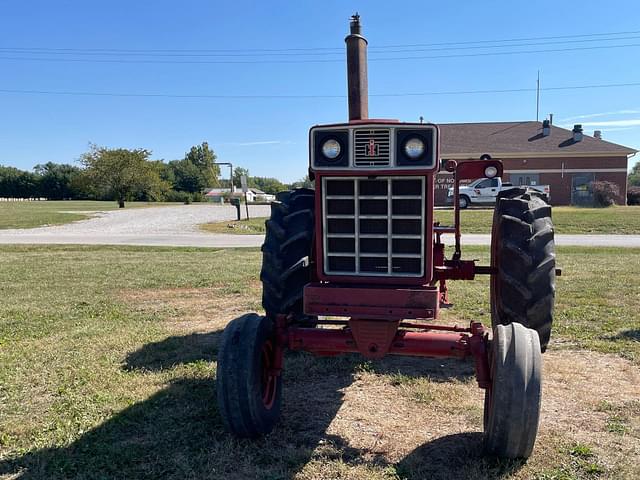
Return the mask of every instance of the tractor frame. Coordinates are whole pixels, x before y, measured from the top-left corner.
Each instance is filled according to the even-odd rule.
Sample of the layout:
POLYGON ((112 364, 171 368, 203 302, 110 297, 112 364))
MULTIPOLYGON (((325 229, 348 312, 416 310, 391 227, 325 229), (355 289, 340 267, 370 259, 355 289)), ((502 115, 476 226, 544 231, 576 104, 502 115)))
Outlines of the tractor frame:
POLYGON ((473 359, 478 386, 485 391, 485 445, 489 453, 508 458, 527 458, 533 450, 538 427, 541 395, 541 356, 550 338, 555 292, 555 251, 550 206, 535 192, 519 188, 500 193, 494 213, 490 266, 462 258, 459 186, 461 181, 503 175, 502 162, 486 154, 479 159, 440 162, 438 126, 368 118, 366 55, 367 40, 362 36, 359 16, 354 15, 346 41, 349 103, 349 123, 313 126, 310 131, 310 177, 315 180, 315 189, 280 193, 267 223, 261 274, 265 315, 247 314, 230 322, 222 337, 218 357, 218 406, 226 428, 237 436, 254 437, 269 433, 278 421, 282 394, 282 375, 285 351, 303 351, 323 357, 355 352, 370 360, 392 355, 438 358, 473 359), (451 280, 473 280, 479 275, 491 276, 491 329, 474 320, 467 325, 437 325, 440 309, 451 306, 447 284, 451 280), (454 221, 451 227, 434 222, 434 178, 443 169, 454 178, 454 221), (454 236, 453 252, 446 256, 444 236, 454 236), (409 154, 409 143, 418 138, 422 144, 414 157, 409 154), (364 249, 361 239, 374 240, 364 249), (361 235, 362 220, 367 226, 361 235))

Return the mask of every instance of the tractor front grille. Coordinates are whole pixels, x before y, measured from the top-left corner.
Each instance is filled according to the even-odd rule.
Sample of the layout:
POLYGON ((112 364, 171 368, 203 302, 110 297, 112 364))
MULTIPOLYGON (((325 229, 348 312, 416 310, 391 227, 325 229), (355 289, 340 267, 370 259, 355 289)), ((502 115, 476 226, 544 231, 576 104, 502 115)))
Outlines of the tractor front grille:
POLYGON ((392 176, 388 177, 323 177, 322 200, 324 271, 326 275, 346 275, 408 277, 420 277, 424 275, 425 239, 425 178, 417 176, 392 176))
POLYGON ((362 129, 354 131, 354 165, 357 167, 382 167, 390 165, 390 129, 362 129))

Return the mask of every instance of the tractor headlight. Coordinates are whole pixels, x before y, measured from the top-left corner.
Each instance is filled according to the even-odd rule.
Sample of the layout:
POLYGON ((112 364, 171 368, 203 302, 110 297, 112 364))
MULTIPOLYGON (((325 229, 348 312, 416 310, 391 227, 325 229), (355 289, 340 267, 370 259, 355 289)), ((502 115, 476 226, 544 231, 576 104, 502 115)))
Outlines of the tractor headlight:
POLYGON ((425 145, 423 141, 416 137, 414 137, 407 140, 404 146, 404 151, 407 156, 411 159, 416 159, 422 156, 425 150, 425 145))
POLYGON ((489 166, 485 168, 484 173, 486 178, 492 178, 496 176, 498 172, 497 168, 494 166, 489 166))
POLYGON ((341 152, 341 148, 340 144, 337 140, 333 139, 328 139, 330 140, 325 141, 322 147, 322 152, 324 156, 328 159, 333 160, 339 156, 341 152))

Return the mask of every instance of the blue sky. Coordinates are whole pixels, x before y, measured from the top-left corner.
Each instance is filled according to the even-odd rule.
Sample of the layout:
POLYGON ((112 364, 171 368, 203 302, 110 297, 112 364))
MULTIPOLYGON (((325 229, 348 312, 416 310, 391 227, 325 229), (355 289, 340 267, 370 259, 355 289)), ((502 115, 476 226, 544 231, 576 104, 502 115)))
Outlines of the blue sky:
MULTIPOLYGON (((101 93, 244 96, 321 95, 317 98, 194 98, 36 94, 0 92, 0 163, 27 169, 46 161, 73 163, 87 148, 89 142, 112 147, 144 147, 152 150, 154 158, 180 159, 191 145, 208 140, 221 160, 248 168, 253 175, 274 176, 290 182, 306 173, 308 128, 312 125, 346 120, 346 77, 342 51, 350 14, 359 10, 370 46, 369 87, 370 95, 535 88, 537 70, 541 70, 541 88, 607 84, 640 83, 640 5, 637 0, 565 2, 478 2, 278 1, 246 2, 114 0, 108 2, 0 0, 0 90, 101 93), (618 40, 603 40, 598 36, 575 38, 511 42, 524 44, 518 47, 476 48, 487 44, 431 45, 446 43, 595 34, 614 32, 639 32, 614 35, 618 40), (511 55, 484 55, 501 51, 569 49, 575 50, 511 55), (268 52, 254 49, 293 49, 336 49, 268 52), (574 49, 612 45, 635 45, 616 48, 574 49), (428 57, 399 60, 373 60, 373 58, 428 57), (92 49, 112 49, 108 54, 98 55, 92 49), (69 54, 69 50, 24 50, 20 49, 77 49, 69 54), (187 63, 248 61, 253 63, 187 63)), ((535 91, 522 92, 370 97, 370 117, 415 121, 421 116, 434 122, 535 120, 535 91)), ((541 118, 553 111, 555 125, 582 123, 588 133, 600 128, 605 139, 640 149, 640 85, 623 87, 541 91, 541 118)))

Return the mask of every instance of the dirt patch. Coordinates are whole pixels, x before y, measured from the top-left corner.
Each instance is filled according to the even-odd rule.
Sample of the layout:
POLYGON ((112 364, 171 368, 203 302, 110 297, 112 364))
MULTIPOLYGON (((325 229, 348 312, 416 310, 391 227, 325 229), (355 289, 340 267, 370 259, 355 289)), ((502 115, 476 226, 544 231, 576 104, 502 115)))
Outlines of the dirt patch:
MULTIPOLYGON (((471 363, 449 360, 416 359, 396 357, 369 363, 356 355, 321 360, 305 354, 288 354, 285 371, 284 415, 281 423, 269 438, 272 453, 286 456, 285 463, 293 466, 292 478, 443 478, 541 478, 640 478, 640 468, 636 463, 640 453, 640 367, 618 356, 570 349, 564 344, 561 350, 551 350, 544 355, 544 391, 542 417, 538 439, 534 453, 527 463, 503 462, 482 456, 482 426, 483 392, 477 388, 471 363)), ((121 292, 121 299, 136 309, 158 316, 179 334, 132 356, 127 363, 130 368, 159 370, 200 359, 214 362, 220 332, 228 321, 256 307, 256 293, 232 293, 218 288, 149 290, 121 292)))
MULTIPOLYGON (((410 478, 545 478, 539 472, 548 472, 550 478, 581 478, 593 474, 614 478, 639 478, 640 470, 634 461, 640 451, 640 428, 633 413, 640 405, 640 370, 629 362, 616 356, 582 351, 549 352, 545 355, 543 412, 538 440, 533 456, 526 465, 495 463, 481 457, 483 392, 477 388, 472 371, 459 370, 457 378, 441 378, 436 371, 442 361, 416 360, 413 374, 368 372, 356 373, 352 383, 341 388, 341 403, 328 427, 325 441, 321 443, 315 454, 327 457, 333 448, 333 457, 348 458, 382 467, 392 466, 410 478), (412 376, 423 368, 434 368, 423 377, 412 376), (611 417, 623 423, 621 428, 611 428, 611 417), (552 477, 561 473, 567 477, 552 477)), ((378 364, 378 371, 391 371, 400 366, 393 358, 378 364)), ((443 374, 448 370, 448 365, 442 365, 443 374)))
POLYGON ((137 311, 153 315, 166 322, 171 329, 195 332, 209 331, 221 329, 231 320, 258 307, 255 301, 255 293, 253 288, 246 292, 238 293, 230 293, 223 288, 176 288, 170 289, 126 290, 120 292, 119 298, 137 311))

